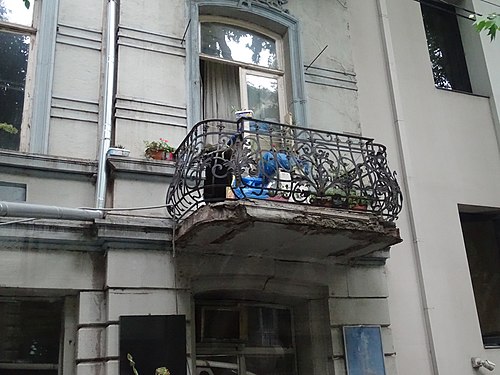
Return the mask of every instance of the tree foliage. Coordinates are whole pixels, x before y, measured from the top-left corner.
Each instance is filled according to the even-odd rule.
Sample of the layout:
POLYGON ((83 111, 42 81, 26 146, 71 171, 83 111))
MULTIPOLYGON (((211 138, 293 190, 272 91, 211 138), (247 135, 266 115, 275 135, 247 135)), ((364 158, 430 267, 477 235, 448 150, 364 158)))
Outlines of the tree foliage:
POLYGON ((496 13, 493 13, 486 16, 477 17, 475 23, 474 21, 474 26, 478 32, 482 32, 487 30, 487 35, 490 36, 490 40, 492 41, 495 39, 497 31, 500 30, 500 15, 496 13))

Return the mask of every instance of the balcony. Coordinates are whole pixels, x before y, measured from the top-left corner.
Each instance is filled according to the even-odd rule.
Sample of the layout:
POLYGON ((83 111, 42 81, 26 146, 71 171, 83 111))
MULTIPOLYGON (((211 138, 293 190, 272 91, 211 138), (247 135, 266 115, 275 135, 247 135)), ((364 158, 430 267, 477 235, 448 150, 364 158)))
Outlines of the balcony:
POLYGON ((167 194, 168 209, 177 224, 176 243, 181 250, 206 253, 210 252, 280 258, 292 260, 332 260, 351 259, 385 249, 401 240, 394 222, 402 207, 402 195, 394 173, 388 168, 385 146, 374 143, 373 139, 297 127, 251 119, 241 119, 236 122, 223 120, 208 120, 198 123, 191 131, 176 152, 176 170, 167 194))

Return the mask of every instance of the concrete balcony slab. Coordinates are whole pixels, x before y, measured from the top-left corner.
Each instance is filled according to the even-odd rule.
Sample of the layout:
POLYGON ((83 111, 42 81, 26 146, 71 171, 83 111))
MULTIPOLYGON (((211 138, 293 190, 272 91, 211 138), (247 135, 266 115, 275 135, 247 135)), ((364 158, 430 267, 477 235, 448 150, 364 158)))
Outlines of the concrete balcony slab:
POLYGON ((393 223, 389 223, 378 216, 368 212, 309 206, 262 200, 254 201, 240 200, 208 204, 195 211, 178 226, 176 233, 176 247, 178 251, 260 257, 297 261, 330 262, 343 262, 382 250, 402 241, 398 230, 393 223))

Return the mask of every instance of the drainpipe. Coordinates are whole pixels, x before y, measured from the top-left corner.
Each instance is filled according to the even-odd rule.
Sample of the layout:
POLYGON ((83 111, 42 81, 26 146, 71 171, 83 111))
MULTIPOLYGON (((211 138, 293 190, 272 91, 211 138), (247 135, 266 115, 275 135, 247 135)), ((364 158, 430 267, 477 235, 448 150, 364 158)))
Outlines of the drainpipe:
POLYGON ((47 219, 78 220, 91 220, 104 218, 105 214, 103 211, 79 209, 44 205, 9 202, 0 201, 0 217, 19 217, 47 219))
POLYGON ((401 162, 402 188, 404 192, 407 211, 407 217, 412 237, 411 245, 415 259, 417 271, 418 288, 420 293, 420 297, 423 308, 426 336, 429 347, 430 358, 433 374, 439 374, 432 330, 430 311, 426 290, 418 238, 418 231, 414 219, 413 201, 415 196, 410 179, 412 165, 410 154, 408 147, 411 143, 406 133, 404 116, 404 112, 399 89, 399 79, 397 74, 395 56, 388 13, 387 0, 377 0, 383 44, 385 54, 394 121, 398 151, 401 162))
POLYGON ((107 179, 106 164, 108 151, 110 147, 112 126, 113 105, 115 82, 116 28, 116 18, 117 0, 108 0, 107 9, 107 23, 106 56, 105 77, 103 91, 103 99, 104 101, 102 117, 102 129, 99 153, 98 167, 96 187, 96 208, 104 208, 105 202, 107 183, 107 179))

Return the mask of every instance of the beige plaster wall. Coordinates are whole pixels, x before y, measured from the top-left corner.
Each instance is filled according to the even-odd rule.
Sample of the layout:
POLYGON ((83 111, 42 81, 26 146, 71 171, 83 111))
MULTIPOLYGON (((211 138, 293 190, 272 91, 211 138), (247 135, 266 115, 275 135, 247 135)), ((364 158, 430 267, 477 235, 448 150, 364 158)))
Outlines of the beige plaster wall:
POLYGON ((26 173, 22 174, 16 173, 0 173, 0 180, 12 183, 26 184, 26 201, 30 203, 68 207, 92 207, 94 198, 94 188, 91 182, 90 178, 71 179, 61 174, 45 176, 40 173, 26 173))
POLYGON ((344 82, 356 79, 350 74, 354 74, 354 67, 352 58, 350 28, 350 14, 344 2, 323 0, 317 1, 313 5, 309 2, 293 0, 286 5, 290 13, 300 21, 304 66, 309 66, 322 50, 328 46, 305 74, 307 99, 308 127, 331 131, 360 133, 356 85, 344 82))

